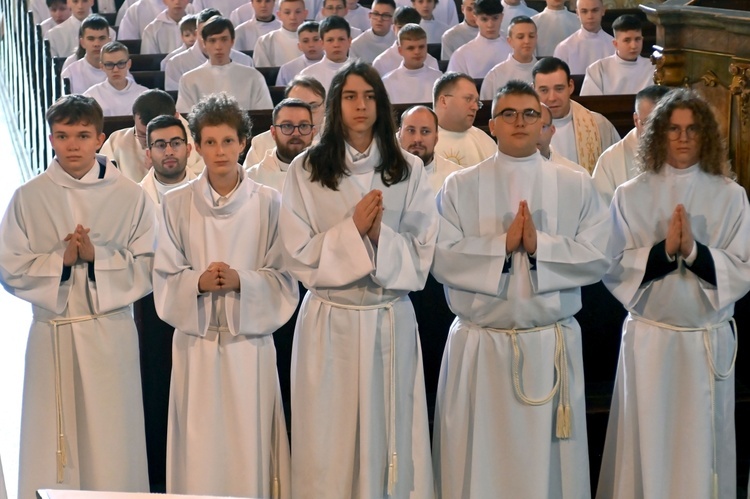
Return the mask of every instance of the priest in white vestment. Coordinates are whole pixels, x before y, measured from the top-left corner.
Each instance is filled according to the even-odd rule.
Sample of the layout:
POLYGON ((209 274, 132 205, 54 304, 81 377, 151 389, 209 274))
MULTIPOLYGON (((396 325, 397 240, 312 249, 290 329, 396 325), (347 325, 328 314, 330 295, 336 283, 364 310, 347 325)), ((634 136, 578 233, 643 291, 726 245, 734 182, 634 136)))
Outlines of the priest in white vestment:
POLYGON ((558 153, 554 149, 551 145, 551 141, 556 131, 552 116, 548 106, 541 104, 541 116, 542 126, 537 144, 537 148, 543 158, 555 164, 565 166, 577 172, 589 175, 588 171, 580 165, 571 161, 558 153))
POLYGON ((333 79, 329 109, 340 109, 341 117, 328 116, 320 144, 292 161, 284 186, 279 229, 289 270, 308 290, 296 324, 292 368, 293 498, 302 499, 336 496, 357 499, 381 497, 430 499, 434 497, 423 369, 415 316, 407 293, 423 288, 427 278, 438 228, 433 196, 420 160, 401 150, 396 140, 391 107, 379 76, 368 64, 357 61, 346 67, 333 79))
POLYGON ((554 51, 554 57, 561 59, 569 65, 571 74, 583 74, 590 65, 599 60, 614 54, 615 50, 613 43, 614 38, 601 28, 601 23, 605 10, 601 0, 577 0, 578 16, 581 22, 581 28, 573 34, 558 44, 554 51))
POLYGON ((670 90, 667 86, 651 85, 636 94, 635 107, 633 118, 635 127, 622 139, 605 150, 598 159, 592 175, 595 186, 603 197, 606 203, 610 203, 618 186, 637 176, 641 173, 637 158, 637 152, 639 139, 643 132, 645 123, 658 101, 670 90))
POLYGON ((503 18, 501 0, 477 0, 474 6, 474 11, 479 29, 479 33, 476 38, 456 50, 452 55, 447 68, 448 72, 458 72, 467 74, 474 78, 484 78, 493 67, 505 60, 512 54, 512 49, 506 40, 505 36, 501 36, 500 27, 503 18))
POLYGON ((453 52, 463 45, 474 39, 478 34, 479 30, 476 23, 476 17, 474 13, 474 8, 475 0, 462 0, 461 11, 464 17, 463 21, 447 30, 443 35, 441 39, 441 60, 450 60, 453 52))
POLYGON ((614 226, 609 251, 614 261, 603 282, 629 312, 622 329, 622 341, 597 494, 601 498, 730 498, 737 497, 734 410, 735 385, 734 374, 738 329, 732 317, 735 303, 750 290, 750 210, 745 190, 732 179, 726 151, 721 143, 721 130, 708 104, 697 94, 681 88, 663 97, 650 116, 639 145, 644 173, 616 189, 611 209, 614 226))
POLYGON ((507 40, 513 51, 508 58, 491 69, 482 82, 480 93, 480 100, 493 100, 496 92, 510 80, 520 80, 533 84, 533 77, 532 72, 537 60, 534 56, 537 44, 537 27, 529 17, 519 17, 510 24, 507 40))
POLYGON ((372 64, 376 57, 389 48, 396 40, 396 36, 392 29, 394 10, 393 6, 386 2, 382 2, 375 1, 372 5, 369 15, 370 27, 359 36, 352 41, 349 54, 352 59, 359 59, 365 62, 372 64))
POLYGON ((565 6, 566 0, 546 0, 546 7, 542 12, 535 15, 532 18, 536 25, 538 30, 537 53, 540 57, 552 56, 558 44, 576 32, 581 26, 580 20, 576 14, 568 10, 565 6))
MULTIPOLYGON (((382 77, 399 67, 403 59, 398 50, 398 44, 396 39, 391 46, 374 59, 372 65, 382 77)), ((419 24, 421 20, 418 12, 412 7, 400 7, 395 11, 392 28, 396 36, 402 27, 408 24, 419 24)), ((426 58, 425 64, 438 71, 439 67, 438 61, 432 55, 428 54, 426 58)))
POLYGON ((304 22, 308 13, 306 9, 304 0, 281 0, 280 6, 277 15, 282 24, 281 28, 261 36, 256 43, 253 53, 257 67, 279 67, 303 54, 298 46, 297 28, 304 22))
POLYGON ((128 78, 129 70, 132 64, 127 47, 118 41, 108 43, 101 49, 100 58, 100 63, 107 77, 105 81, 92 86, 84 92, 84 95, 92 97, 97 100, 102 109, 105 116, 127 116, 131 114, 134 101, 143 93, 149 89, 138 84, 128 78))
POLYGON ((424 65, 427 54, 427 41, 426 34, 420 25, 408 24, 399 31, 398 38, 398 48, 403 61, 399 67, 383 77, 383 82, 393 104, 412 103, 424 103, 432 101, 432 90, 435 82, 442 76, 441 72, 424 65))
POLYGON ((187 9, 190 4, 187 0, 177 0, 170 3, 169 7, 161 12, 144 28, 140 51, 141 54, 168 54, 180 46, 182 42, 180 22, 187 13, 187 9))
POLYGON ((508 37, 509 33, 508 30, 513 19, 523 16, 531 18, 533 16, 539 13, 539 12, 529 7, 524 0, 503 0, 501 1, 503 8, 503 18, 500 30, 501 30, 501 37, 508 37))
POLYGON ((440 140, 435 147, 435 154, 463 167, 470 166, 477 164, 493 155, 497 149, 495 141, 483 131, 473 125, 477 113, 482 106, 474 80, 467 75, 456 73, 447 73, 439 79, 434 88, 433 107, 438 117, 439 123, 439 133, 440 140))
POLYGON ((490 159, 450 175, 437 198, 441 226, 432 273, 445 287, 448 304, 456 315, 443 356, 436 407, 433 453, 438 495, 445 499, 510 497, 515 498, 590 498, 585 401, 580 328, 573 315, 581 309, 580 287, 599 281, 609 265, 605 252, 611 226, 607 212, 589 177, 544 160, 536 148, 541 125, 539 100, 530 84, 514 81, 502 89, 494 103, 490 128, 498 140, 498 152, 490 159))
POLYGON ((252 19, 235 27, 236 39, 235 47, 239 50, 254 50, 255 45, 260 37, 282 27, 281 23, 274 15, 274 9, 275 5, 273 0, 255 0, 250 3, 252 3, 255 15, 252 19))
POLYGON ((570 160, 584 167, 587 171, 592 172, 601 153, 621 138, 614 127, 603 115, 589 110, 571 99, 574 87, 567 64, 562 60, 552 57, 547 57, 537 62, 533 71, 535 88, 542 102, 550 108, 556 129, 552 142, 555 150, 570 160))
POLYGON ((33 305, 33 320, 28 338, 21 425, 19 498, 34 498, 37 490, 48 488, 82 490, 145 492, 149 490, 139 366, 138 337, 130 306, 150 291, 156 228, 154 209, 146 194, 96 151, 103 141, 103 115, 95 100, 77 94, 60 98, 46 113, 51 130, 50 140, 56 155, 44 172, 17 189, 0 224, 0 278, 5 289, 33 305))
POLYGON ((335 16, 330 16, 319 22, 319 32, 322 42, 325 55, 321 61, 311 65, 303 70, 299 75, 312 77, 319 81, 327 92, 335 74, 348 62, 348 53, 351 42, 351 34, 349 25, 343 17, 335 16))
POLYGON ((653 83, 655 69, 650 60, 640 55, 643 47, 642 22, 634 15, 622 15, 613 22, 615 54, 595 62, 587 68, 580 93, 580 95, 604 95, 635 94, 653 83))
MULTIPOLYGON (((81 26, 84 20, 90 16, 97 16, 97 22, 90 26, 96 29, 105 29, 100 20, 107 21, 102 17, 94 14, 90 14, 91 1, 87 1, 76 4, 76 8, 72 8, 72 14, 68 19, 49 30, 46 37, 50 43, 50 50, 52 57, 67 57, 75 53, 78 48, 81 35, 81 26), (86 9, 79 8, 81 5, 88 5, 86 9)), ((106 28, 108 32, 110 40, 115 40, 117 36, 115 31, 107 23, 106 28)))

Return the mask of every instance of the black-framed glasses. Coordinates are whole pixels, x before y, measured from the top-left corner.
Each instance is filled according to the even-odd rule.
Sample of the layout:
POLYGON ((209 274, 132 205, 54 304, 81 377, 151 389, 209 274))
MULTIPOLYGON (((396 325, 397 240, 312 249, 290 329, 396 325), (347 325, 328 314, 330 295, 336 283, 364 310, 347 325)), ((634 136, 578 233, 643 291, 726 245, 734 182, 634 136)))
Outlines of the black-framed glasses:
POLYGON ((175 137, 168 141, 162 140, 156 140, 150 144, 150 148, 155 149, 159 151, 165 151, 168 144, 174 151, 180 148, 186 144, 186 139, 175 137))
POLYGON ((509 124, 515 123, 520 113, 525 124, 534 124, 541 118, 541 112, 530 108, 519 110, 511 108, 505 108, 497 113, 492 119, 500 117, 505 122, 509 124))
POLYGON ((111 70, 115 68, 116 67, 119 69, 125 69, 129 60, 125 59, 127 60, 123 60, 116 62, 103 62, 102 65, 105 69, 111 70))
MULTIPOLYGON (((472 97, 474 96, 466 95, 468 96, 458 97, 465 101, 468 105, 470 105, 475 102, 478 108, 478 109, 482 109, 483 105, 483 102, 478 98, 472 97)), ((446 97, 453 97, 456 95, 450 94, 445 94, 446 97)))
POLYGON ((295 129, 299 130, 300 135, 304 136, 308 135, 312 132, 314 125, 309 123, 304 123, 297 125, 286 123, 281 124, 274 124, 273 126, 279 129, 283 135, 287 135, 288 136, 293 134, 295 129))
POLYGON ((392 14, 386 13, 370 12, 369 15, 370 17, 378 19, 378 18, 383 20, 386 21, 390 20, 394 17, 392 14))
POLYGON ((667 136, 670 141, 675 141, 679 140, 682 136, 684 131, 688 141, 692 141, 698 136, 700 132, 700 128, 695 125, 689 125, 685 128, 675 125, 670 125, 667 130, 667 136))

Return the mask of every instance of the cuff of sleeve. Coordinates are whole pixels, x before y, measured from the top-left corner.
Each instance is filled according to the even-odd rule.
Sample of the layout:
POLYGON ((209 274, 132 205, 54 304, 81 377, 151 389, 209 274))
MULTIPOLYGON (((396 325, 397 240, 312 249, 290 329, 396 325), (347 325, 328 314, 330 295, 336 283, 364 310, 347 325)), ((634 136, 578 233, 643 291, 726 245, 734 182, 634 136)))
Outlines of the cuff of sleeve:
POLYGON ((698 248, 696 242, 694 241, 692 249, 690 253, 687 258, 684 259, 685 264, 689 266, 692 266, 696 259, 698 254, 698 248))

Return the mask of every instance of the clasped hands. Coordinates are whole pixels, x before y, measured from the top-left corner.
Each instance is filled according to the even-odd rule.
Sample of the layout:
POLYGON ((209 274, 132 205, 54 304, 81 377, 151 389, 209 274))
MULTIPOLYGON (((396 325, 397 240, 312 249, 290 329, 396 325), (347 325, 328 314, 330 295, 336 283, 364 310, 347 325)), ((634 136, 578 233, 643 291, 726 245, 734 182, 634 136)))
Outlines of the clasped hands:
POLYGON ((71 267, 77 263, 79 259, 86 262, 93 262, 95 258, 95 249, 89 237, 90 228, 85 228, 79 223, 73 232, 68 234, 63 241, 68 243, 63 255, 63 265, 67 267, 71 267))
POLYGON ((670 219, 665 244, 666 253, 671 257, 675 257, 679 254, 684 259, 688 257, 692 251, 695 242, 692 233, 689 217, 686 210, 682 204, 678 204, 675 209, 670 219))
POLYGON ((383 210, 384 212, 382 191, 374 189, 364 196, 357 204, 354 211, 353 218, 354 223, 361 237, 367 235, 373 245, 378 246, 383 210))
POLYGON ((535 254, 537 249, 537 232, 526 200, 519 202, 519 207, 517 213, 506 234, 506 256, 523 247, 529 255, 535 254))
POLYGON ((212 262, 199 278, 198 289, 200 293, 211 292, 225 290, 240 292, 240 279, 237 271, 224 262, 212 262))

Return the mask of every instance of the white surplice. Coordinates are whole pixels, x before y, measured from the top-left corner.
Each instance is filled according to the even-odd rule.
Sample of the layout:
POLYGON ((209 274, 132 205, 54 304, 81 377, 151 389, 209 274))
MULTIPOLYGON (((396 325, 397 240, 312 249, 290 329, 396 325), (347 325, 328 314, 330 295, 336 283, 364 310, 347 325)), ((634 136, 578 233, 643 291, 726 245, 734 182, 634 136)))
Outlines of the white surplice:
MULTIPOLYGON (((254 18, 255 14, 254 9, 251 2, 248 2, 235 9, 230 13, 229 18, 232 22, 235 27, 254 18)), ((274 14, 276 13, 278 6, 276 2, 274 9, 274 14)))
MULTIPOLYGON (((382 77, 399 67, 403 61, 403 57, 399 54, 398 49, 397 42, 394 42, 393 45, 376 57, 372 64, 381 76, 382 77)), ((438 61, 433 56, 428 53, 424 62, 425 65, 439 71, 438 61)))
POLYGON ((167 448, 167 493, 245 497, 270 497, 276 481, 282 498, 289 498, 289 447, 276 368, 276 354, 272 334, 291 317, 299 300, 297 283, 287 274, 280 271, 281 253, 276 234, 280 202, 278 193, 247 178, 244 169, 237 165, 242 179, 237 189, 224 204, 216 206, 206 174, 182 188, 167 192, 162 201, 164 223, 161 229, 154 267, 154 300, 159 317, 175 327, 167 448), (198 293, 198 282, 201 275, 212 262, 224 262, 239 273, 241 291, 198 293))
POLYGON ((529 7, 524 0, 522 0, 516 5, 510 5, 505 0, 501 0, 502 8, 502 14, 503 16, 500 31, 501 29, 501 37, 508 37, 507 31, 511 21, 516 17, 525 16, 530 18, 540 13, 539 12, 529 7))
POLYGON ((371 29, 367 29, 362 34, 352 41, 349 52, 350 59, 359 59, 372 65, 376 57, 377 57, 396 42, 396 35, 392 30, 388 30, 387 34, 383 36, 376 35, 371 29))
MULTIPOLYGON (((453 27, 459 23, 458 11, 455 2, 450 0, 446 1, 439 1, 435 6, 432 14, 435 20, 437 20, 445 24, 449 27, 453 27)), ((397 8, 400 6, 409 7, 414 7, 413 3, 409 0, 397 0, 395 1, 397 8)))
POLYGON ((573 34, 581 28, 580 21, 576 14, 564 8, 560 10, 545 8, 542 12, 533 16, 532 19, 537 27, 537 56, 544 57, 553 55, 558 44, 573 34))
MULTIPOLYGON (((118 32, 120 39, 127 40, 138 39, 142 39, 143 33, 148 24, 155 20, 162 11, 164 11, 165 5, 162 0, 139 0, 128 8, 122 20, 119 25, 118 32)), ((186 11, 189 15, 194 12, 193 5, 188 4, 186 11)))
POLYGON ((127 79, 125 89, 119 90, 112 86, 108 80, 102 82, 92 86, 84 92, 85 96, 92 97, 99 103, 103 111, 103 116, 128 116, 132 114, 132 108, 135 101, 142 93, 147 91, 148 88, 127 79))
POLYGON ((208 61, 201 66, 185 74, 180 80, 176 110, 181 113, 189 113, 194 105, 198 103, 202 97, 213 93, 226 92, 235 98, 241 110, 254 110, 273 109, 273 105, 268 87, 262 74, 256 69, 233 62, 219 66, 213 65, 208 61))
POLYGON ((262 36, 273 31, 281 28, 281 22, 274 17, 270 21, 262 22, 254 18, 238 26, 235 30, 235 48, 238 50, 254 50, 257 40, 262 36))
POLYGON ((538 59, 532 57, 532 61, 528 63, 524 63, 517 61, 511 53, 506 60, 500 63, 491 69, 484 78, 481 86, 480 95, 480 100, 493 100, 497 91, 508 82, 514 79, 524 81, 528 83, 533 84, 532 70, 538 59))
POLYGON ((168 54, 175 50, 182 45, 181 33, 178 22, 171 18, 168 14, 168 10, 164 9, 159 15, 144 28, 140 50, 140 54, 168 54))
POLYGON ((478 27, 473 27, 467 24, 465 20, 451 28, 444 33, 441 40, 441 60, 449 60, 455 50, 472 40, 478 35, 478 27))
POLYGON ((70 94, 82 94, 91 87, 99 83, 106 81, 107 75, 102 69, 92 66, 84 57, 69 65, 61 74, 61 78, 66 78, 70 80, 70 94))
POLYGON ((580 329, 573 316, 581 307, 580 287, 597 282, 607 269, 606 246, 611 226, 608 215, 589 177, 544 160, 538 152, 526 158, 513 158, 498 152, 492 159, 450 175, 437 198, 442 220, 432 274, 445 285, 448 304, 457 317, 451 328, 442 363, 436 409, 433 450, 437 489, 443 499, 508 497, 513 498, 585 498, 590 496, 584 387, 580 329), (521 390, 531 399, 544 399, 556 383, 555 351, 564 341, 566 354, 563 366, 568 377, 571 430, 570 439, 557 439, 555 429, 560 393, 556 393, 549 402, 534 406, 521 401, 517 392, 521 390), (527 200, 537 232, 538 244, 534 261, 522 249, 506 255, 506 231, 517 213, 520 200, 527 200), (516 344, 524 360, 517 372, 512 359, 516 344), (536 328, 540 330, 513 335, 500 330, 536 328), (557 341, 555 322, 559 327, 563 341, 557 341), (520 389, 514 387, 514 380, 519 379, 520 389))
POLYGON ((440 189, 443 185, 446 178, 453 172, 461 169, 460 166, 437 155, 434 155, 432 160, 429 164, 425 165, 425 170, 427 174, 431 188, 434 194, 437 194, 440 189))
POLYGON ((150 292, 156 228, 154 207, 142 189, 125 177, 103 157, 81 180, 74 179, 53 159, 46 171, 20 187, 13 196, 0 227, 0 274, 3 286, 14 295, 33 304, 33 319, 27 343, 22 414, 19 498, 33 499, 38 488, 50 488, 132 492, 149 491, 140 375, 138 336, 129 305, 150 292), (96 253, 93 265, 80 260, 71 267, 62 267, 66 236, 79 224, 90 229, 89 237, 96 253))
POLYGON ((310 60, 304 54, 284 64, 280 67, 277 75, 276 86, 281 86, 285 87, 290 82, 306 68, 321 61, 323 59, 315 60, 310 60))
POLYGON ((39 24, 42 33, 42 37, 45 38, 47 37, 47 33, 54 27, 58 25, 57 24, 54 19, 50 17, 45 20, 39 24))
POLYGON ((351 174, 342 178, 336 192, 311 181, 302 154, 293 161, 284 184, 280 231, 290 271, 308 290, 297 320, 291 370, 293 453, 292 493, 295 499, 335 497, 358 499, 385 497, 389 481, 395 480, 392 497, 430 499, 434 495, 422 360, 413 308, 407 292, 422 289, 427 278, 437 234, 437 218, 434 199, 420 159, 404 153, 410 168, 409 178, 387 187, 374 169, 381 159, 376 141, 372 143, 368 157, 354 162, 347 151, 347 167, 351 174), (372 189, 382 190, 384 209, 378 247, 359 234, 352 217, 355 205, 372 189), (396 465, 397 473, 389 472, 389 464, 396 465))
POLYGON ((347 58, 344 62, 339 63, 334 62, 324 56, 322 60, 305 68, 301 71, 300 75, 312 77, 322 84, 327 94, 328 93, 332 80, 336 73, 348 63, 351 61, 347 58))
POLYGON ((248 177, 261 184, 266 185, 280 192, 282 191, 287 172, 289 168, 289 164, 282 161, 278 158, 276 147, 267 151, 261 162, 252 166, 247 169, 248 173, 248 177))
MULTIPOLYGON (((79 45, 79 33, 82 22, 72 15, 65 21, 57 25, 47 33, 47 38, 50 43, 50 52, 53 57, 67 57, 76 52, 79 45)), ((117 40, 117 33, 111 28, 109 29, 110 41, 117 40)))
POLYGON ((425 103, 431 103, 433 96, 433 88, 435 81, 442 77, 442 72, 424 65, 420 68, 415 70, 404 68, 403 61, 398 68, 384 76, 382 80, 392 104, 425 103))
POLYGON ((161 71, 165 71, 167 63, 174 57, 179 54, 189 49, 183 42, 181 45, 174 50, 168 53, 160 63, 160 67, 161 71))
POLYGON ((473 78, 484 78, 494 66, 506 60, 508 56, 512 54, 512 49, 508 43, 502 35, 495 39, 491 40, 479 34, 474 39, 455 50, 450 59, 447 69, 448 72, 453 71, 467 74, 473 78))
POLYGON ((636 161, 636 157, 638 145, 638 131, 634 128, 622 139, 605 150, 599 158, 592 175, 595 186, 608 205, 611 201, 617 187, 640 174, 639 167, 636 161))
POLYGON ((650 85, 654 85, 654 75, 655 67, 647 58, 639 56, 635 61, 626 61, 615 54, 595 62, 587 68, 580 92, 581 96, 592 95, 604 95, 635 94, 650 85))
MULTIPOLYGON (((551 140, 551 143, 560 154, 577 164, 582 164, 578 156, 577 144, 578 140, 576 134, 586 133, 582 130, 576 130, 574 125, 573 106, 570 111, 565 117, 557 119, 553 119, 553 123, 556 127, 556 131, 551 140)), ((599 113, 587 111, 591 113, 599 131, 600 145, 602 152, 620 140, 620 136, 612 123, 605 117, 599 113)))
POLYGON ((573 170, 590 176, 589 172, 582 166, 566 158, 557 152, 552 145, 549 146, 550 152, 550 156, 548 160, 559 165, 565 166, 573 170))
POLYGON ((619 187, 610 206, 614 227, 609 250, 613 260, 613 266, 602 281, 630 313, 623 326, 622 340, 597 496, 603 498, 731 498, 736 497, 736 468, 734 418, 734 374, 731 368, 737 333, 730 324, 735 302, 750 290, 750 210, 744 189, 726 177, 707 174, 697 164, 681 171, 665 164, 659 173, 645 173, 619 187), (716 286, 700 278, 679 258, 676 269, 661 277, 642 284, 652 247, 666 238, 670 217, 678 204, 684 204, 695 240, 707 246, 715 268, 716 286), (718 495, 713 495, 713 480, 718 480, 718 495), (687 331, 675 331, 673 327, 683 327, 687 331), (726 379, 719 379, 718 374, 727 374, 726 379))
POLYGON ((615 49, 612 43, 614 38, 602 29, 595 33, 592 33, 582 28, 580 29, 557 45, 553 55, 567 63, 569 67, 571 75, 585 74, 587 68, 592 64, 601 59, 615 54, 615 49))
POLYGON ((298 47, 298 37, 296 32, 289 31, 282 27, 260 37, 256 43, 253 54, 255 61, 256 67, 279 67, 288 62, 298 57, 303 54, 298 47))
POLYGON ((464 132, 455 132, 439 127, 438 132, 439 139, 435 147, 435 154, 464 167, 475 165, 494 155, 497 150, 497 145, 493 139, 479 128, 473 127, 464 132))
MULTIPOLYGON (((192 47, 176 55, 169 60, 165 67, 165 91, 178 90, 180 78, 188 72, 206 63, 209 59, 201 50, 197 41, 192 47)), ((237 50, 231 49, 231 61, 249 67, 254 67, 253 58, 237 50)))
POLYGON ((442 36, 450 27, 446 24, 435 19, 428 20, 422 19, 419 24, 427 35, 427 43, 430 44, 441 43, 442 36))
MULTIPOLYGON (((151 168, 139 184, 149 196, 151 198, 155 205, 160 205, 164 194, 173 189, 180 187, 197 178, 196 174, 187 167, 185 171, 185 177, 179 182, 172 184, 164 184, 156 179, 153 168, 151 168)), ((157 213, 160 217, 161 213, 158 209, 157 213)))

